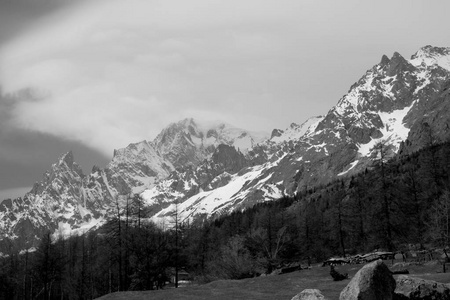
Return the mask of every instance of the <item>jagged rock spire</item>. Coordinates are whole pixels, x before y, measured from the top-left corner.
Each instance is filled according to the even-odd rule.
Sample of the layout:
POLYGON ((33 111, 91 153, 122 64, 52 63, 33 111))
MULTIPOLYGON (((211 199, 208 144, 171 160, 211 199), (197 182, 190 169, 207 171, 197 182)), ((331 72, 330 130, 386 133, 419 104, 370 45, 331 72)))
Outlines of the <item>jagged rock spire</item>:
POLYGON ((60 161, 64 162, 70 168, 72 167, 74 163, 74 158, 73 153, 74 152, 70 151, 66 153, 61 157, 60 161))

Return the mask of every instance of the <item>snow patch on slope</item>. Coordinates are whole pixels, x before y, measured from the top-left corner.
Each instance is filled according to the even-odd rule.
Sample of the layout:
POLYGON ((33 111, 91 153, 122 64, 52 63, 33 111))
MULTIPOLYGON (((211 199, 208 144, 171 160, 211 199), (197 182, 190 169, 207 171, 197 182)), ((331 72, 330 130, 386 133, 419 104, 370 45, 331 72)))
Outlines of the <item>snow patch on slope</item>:
POLYGON ((322 121, 324 117, 322 116, 316 116, 309 119, 300 125, 292 123, 290 127, 285 130, 280 136, 275 136, 270 139, 271 141, 276 143, 280 143, 285 141, 298 140, 305 135, 309 134, 315 130, 320 121, 322 121))
MULTIPOLYGON (((188 219, 192 219, 197 215, 205 215, 210 216, 224 212, 228 213, 233 210, 234 206, 241 201, 250 193, 255 190, 259 190, 265 193, 263 199, 274 199, 281 198, 283 195, 279 188, 275 184, 267 183, 272 174, 268 174, 261 178, 264 171, 277 164, 282 158, 274 162, 249 168, 244 174, 238 175, 233 175, 229 183, 224 186, 218 188, 210 191, 202 191, 183 202, 178 204, 173 203, 168 207, 162 210, 150 219, 157 224, 162 224, 167 225, 171 215, 176 211, 179 213, 179 217, 182 223, 188 219), (253 182, 251 189, 245 187, 251 182, 253 182)), ((155 201, 150 198, 156 195, 147 190, 142 196, 149 201, 155 201)))
MULTIPOLYGON (((182 220, 196 214, 206 214, 210 215, 220 207, 232 201, 237 195, 237 194, 247 182, 251 181, 258 177, 264 169, 262 166, 252 167, 251 171, 247 172, 242 176, 235 175, 227 185, 210 191, 201 192, 178 205, 178 210, 183 212, 182 220)), ((158 213, 154 218, 164 217, 174 210, 174 203, 172 205, 158 213)), ((238 195, 240 197, 244 197, 248 191, 238 195)))
POLYGON ((349 168, 348 168, 344 171, 336 175, 338 176, 342 176, 346 174, 350 171, 358 164, 359 160, 355 160, 354 162, 350 163, 349 168))
POLYGON ((417 78, 420 82, 420 85, 418 85, 413 93, 415 95, 421 90, 427 86, 431 83, 430 79, 431 75, 426 69, 423 70, 417 74, 417 78))
POLYGON ((147 189, 141 193, 143 199, 145 204, 149 206, 154 205, 159 203, 158 199, 157 201, 158 196, 165 195, 164 199, 160 202, 169 202, 173 200, 173 199, 182 198, 183 194, 174 191, 170 188, 175 181, 171 179, 167 179, 163 181, 149 189, 147 189))
POLYGON ((97 228, 104 224, 107 220, 103 217, 98 218, 91 218, 87 221, 80 224, 75 228, 70 224, 66 222, 58 222, 58 229, 52 234, 52 238, 56 240, 56 239, 61 238, 68 238, 72 236, 79 236, 84 234, 93 228, 97 228))
POLYGON ((369 156, 373 147, 378 143, 384 141, 388 142, 394 146, 395 152, 397 152, 399 148, 400 143, 406 139, 408 135, 410 129, 404 126, 403 120, 415 103, 415 100, 411 105, 403 109, 397 110, 390 112, 380 112, 378 113, 385 127, 379 129, 382 133, 382 137, 376 139, 372 139, 369 143, 363 144, 358 144, 359 150, 359 154, 364 157, 369 156))
POLYGON ((334 108, 335 112, 340 115, 344 115, 350 110, 355 112, 358 111, 358 106, 362 98, 360 93, 364 91, 370 91, 374 89, 372 84, 374 79, 375 73, 374 75, 374 70, 368 70, 365 75, 360 81, 358 85, 350 90, 338 103, 334 108))

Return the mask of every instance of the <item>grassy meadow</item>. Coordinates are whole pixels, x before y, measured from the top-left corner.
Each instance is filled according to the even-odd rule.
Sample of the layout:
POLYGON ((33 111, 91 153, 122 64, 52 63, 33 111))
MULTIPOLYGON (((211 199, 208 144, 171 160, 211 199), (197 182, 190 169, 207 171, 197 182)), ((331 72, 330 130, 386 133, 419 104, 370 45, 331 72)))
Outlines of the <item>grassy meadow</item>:
MULTIPOLYGON (((349 282, 350 280, 363 265, 351 265, 337 266, 336 270, 342 273, 349 273, 350 279, 338 282, 333 281, 329 274, 330 268, 318 265, 314 265, 311 269, 307 269, 286 274, 259 277, 240 280, 220 280, 201 285, 192 284, 187 286, 176 289, 169 286, 162 290, 127 292, 117 292, 100 297, 99 300, 142 300, 146 299, 159 300, 166 299, 189 300, 228 300, 233 299, 252 300, 265 300, 269 299, 278 300, 289 300, 304 289, 313 288, 321 290, 322 294, 329 299, 338 299, 341 291, 349 282)), ((442 273, 442 265, 435 262, 429 262, 421 264, 409 264, 404 267, 409 270, 411 276, 413 276, 445 283, 450 283, 450 273, 442 273)), ((402 268, 400 260, 399 262, 389 260, 384 262, 391 268, 393 263, 402 268)))

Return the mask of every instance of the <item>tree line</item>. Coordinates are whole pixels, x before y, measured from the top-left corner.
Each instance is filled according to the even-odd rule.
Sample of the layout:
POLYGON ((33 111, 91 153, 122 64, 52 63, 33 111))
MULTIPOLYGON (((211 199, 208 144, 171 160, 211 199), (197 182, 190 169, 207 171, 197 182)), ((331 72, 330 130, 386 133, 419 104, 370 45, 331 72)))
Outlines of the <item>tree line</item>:
POLYGON ((147 290, 156 288, 157 278, 163 276, 167 279, 182 269, 198 282, 206 282, 218 279, 238 279, 271 272, 275 269, 290 263, 320 262, 334 255, 342 256, 382 249, 392 251, 407 250, 410 243, 423 249, 433 247, 449 247, 450 231, 450 142, 440 143, 430 143, 426 148, 414 153, 389 158, 387 146, 381 142, 374 147, 374 164, 356 175, 339 179, 325 185, 302 190, 293 196, 258 204, 250 208, 211 220, 199 218, 191 223, 179 221, 176 204, 170 227, 164 229, 148 221, 146 210, 139 196, 129 197, 116 202, 116 216, 98 230, 82 235, 63 239, 49 233, 42 237, 40 245, 35 252, 17 252, 12 249, 8 255, 0 260, 0 299, 92 299, 111 292, 130 290, 147 290))

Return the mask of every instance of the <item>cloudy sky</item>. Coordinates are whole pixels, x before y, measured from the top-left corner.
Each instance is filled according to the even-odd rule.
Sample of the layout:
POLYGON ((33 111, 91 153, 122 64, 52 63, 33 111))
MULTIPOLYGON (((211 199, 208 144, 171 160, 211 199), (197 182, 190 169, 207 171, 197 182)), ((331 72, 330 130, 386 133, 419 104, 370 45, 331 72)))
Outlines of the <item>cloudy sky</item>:
POLYGON ((434 1, 286 0, 0 0, 0 199, 23 195, 62 154, 71 150, 85 172, 89 173, 93 165, 104 167, 111 158, 113 150, 144 139, 151 140, 168 124, 190 116, 200 120, 221 120, 250 130, 271 132, 273 128, 286 128, 292 122, 301 123, 309 117, 326 113, 368 69, 379 62, 383 54, 390 56, 396 51, 408 58, 424 45, 450 46, 449 23, 450 0, 434 1))

